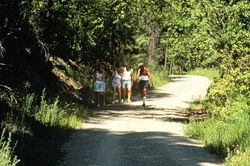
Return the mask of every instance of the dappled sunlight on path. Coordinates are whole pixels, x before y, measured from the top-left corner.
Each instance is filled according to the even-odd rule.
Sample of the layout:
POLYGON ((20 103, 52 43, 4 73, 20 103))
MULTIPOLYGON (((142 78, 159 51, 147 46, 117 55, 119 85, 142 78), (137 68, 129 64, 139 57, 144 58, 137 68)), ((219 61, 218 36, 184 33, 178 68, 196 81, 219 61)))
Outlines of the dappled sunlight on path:
POLYGON ((69 153, 65 157, 65 159, 60 166, 88 166, 92 165, 101 166, 188 166, 210 166, 220 165, 213 155, 208 153, 197 140, 191 139, 183 134, 183 129, 187 118, 181 109, 185 109, 196 97, 204 97, 206 93, 206 88, 209 86, 210 82, 207 78, 195 76, 179 76, 173 78, 175 82, 172 82, 159 88, 153 89, 149 91, 146 103, 146 108, 142 107, 142 102, 139 94, 135 95, 133 93, 132 103, 118 104, 107 104, 106 106, 93 110, 94 114, 93 117, 90 117, 75 134, 70 141, 62 147, 69 153))

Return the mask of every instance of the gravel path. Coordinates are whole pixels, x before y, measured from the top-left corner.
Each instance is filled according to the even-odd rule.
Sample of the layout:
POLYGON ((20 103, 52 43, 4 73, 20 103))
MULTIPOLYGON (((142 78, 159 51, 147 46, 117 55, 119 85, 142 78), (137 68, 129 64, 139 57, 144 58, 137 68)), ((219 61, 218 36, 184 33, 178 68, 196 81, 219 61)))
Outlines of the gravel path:
POLYGON ((62 148, 66 150, 67 154, 63 162, 61 162, 61 166, 209 166, 222 165, 216 160, 214 156, 208 153, 197 140, 191 139, 183 134, 183 128, 186 124, 179 121, 185 120, 181 110, 189 106, 189 103, 198 98, 203 98, 206 94, 206 90, 211 83, 206 77, 198 76, 171 76, 172 80, 170 83, 159 88, 149 91, 146 103, 146 108, 142 108, 139 94, 132 94, 132 103, 118 104, 113 105, 109 104, 99 109, 94 110, 94 116, 88 119, 75 134, 70 141, 64 144, 62 148), (168 119, 177 119, 178 121, 171 121, 168 119))

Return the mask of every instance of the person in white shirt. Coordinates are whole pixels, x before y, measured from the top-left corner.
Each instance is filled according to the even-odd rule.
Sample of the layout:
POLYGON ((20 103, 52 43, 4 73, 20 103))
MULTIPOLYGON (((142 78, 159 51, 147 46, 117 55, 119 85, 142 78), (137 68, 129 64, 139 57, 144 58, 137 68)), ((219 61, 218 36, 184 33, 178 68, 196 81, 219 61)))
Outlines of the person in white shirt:
POLYGON ((97 107, 100 107, 100 103, 102 99, 103 105, 104 107, 105 103, 105 94, 104 96, 105 89, 105 82, 107 78, 108 80, 109 76, 105 71, 104 72, 103 66, 102 64, 98 64, 97 70, 94 74, 92 85, 92 91, 93 89, 96 95, 97 105, 97 107))
POLYGON ((110 85, 112 86, 113 93, 112 100, 112 104, 114 104, 115 103, 114 98, 115 100, 116 89, 118 93, 119 103, 121 103, 121 86, 122 82, 121 80, 124 70, 124 69, 125 68, 121 67, 116 70, 118 71, 113 72, 112 76, 110 77, 109 84, 110 85))
POLYGON ((128 95, 127 93, 128 99, 129 104, 131 101, 132 90, 133 82, 133 69, 129 68, 129 66, 130 66, 128 62, 125 63, 124 71, 122 77, 122 85, 123 97, 122 102, 125 102, 126 88, 128 93, 128 95))

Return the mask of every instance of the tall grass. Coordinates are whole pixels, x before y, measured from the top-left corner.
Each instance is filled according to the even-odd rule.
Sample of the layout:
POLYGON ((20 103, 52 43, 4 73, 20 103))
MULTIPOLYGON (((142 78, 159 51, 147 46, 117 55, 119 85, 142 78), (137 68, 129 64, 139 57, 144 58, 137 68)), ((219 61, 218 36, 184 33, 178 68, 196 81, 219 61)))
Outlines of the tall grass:
POLYGON ((210 79, 210 80, 214 80, 212 79, 219 77, 219 69, 213 68, 197 68, 191 71, 186 72, 185 75, 195 75, 204 76, 210 79))
POLYGON ((169 74, 167 70, 165 70, 162 68, 163 69, 159 69, 151 71, 151 73, 153 81, 154 87, 158 87, 162 86, 166 84, 170 81, 169 76, 169 74))
MULTIPOLYGON (((41 96, 36 96, 36 93, 30 94, 26 94, 26 96, 18 98, 18 104, 10 109, 6 114, 2 122, 9 131, 13 132, 12 140, 19 140, 15 149, 15 153, 20 159, 20 163, 25 165, 29 163, 36 162, 42 162, 46 166, 50 162, 56 163, 57 162, 53 157, 57 156, 59 152, 59 145, 68 135, 74 128, 80 127, 85 118, 89 117, 91 113, 86 106, 76 103, 69 103, 65 101, 61 101, 59 97, 53 98, 49 98, 46 94, 44 89, 41 96), (28 155, 34 158, 29 159, 28 155)), ((0 151, 0 165, 1 166, 2 162, 8 166, 7 159, 3 159, 1 156, 9 156, 3 153, 8 153, 8 146, 14 146, 6 142, 2 147, 2 152, 0 151), (6 143, 7 147, 5 148, 6 143)), ((9 140, 10 143, 10 137, 9 140)))
POLYGON ((49 103, 47 102, 49 101, 45 100, 45 96, 43 92, 43 95, 41 97, 41 103, 39 108, 36 114, 35 115, 36 119, 43 123, 44 124, 49 124, 51 126, 59 125, 60 124, 60 120, 63 116, 64 115, 64 111, 58 106, 59 100, 58 96, 53 102, 49 103))
POLYGON ((35 97, 35 93, 31 94, 27 94, 24 98, 20 100, 18 105, 10 111, 6 113, 5 123, 12 128, 18 128, 18 130, 28 130, 30 121, 30 117, 34 117, 38 121, 43 124, 47 126, 56 126, 64 128, 75 128, 81 125, 85 118, 89 117, 92 113, 88 109, 86 106, 80 104, 74 103, 68 103, 65 101, 60 101, 59 97, 54 98, 54 99, 46 97, 45 88, 40 96, 40 100, 35 97))
POLYGON ((169 71, 165 69, 164 68, 164 67, 160 65, 155 62, 150 60, 149 62, 148 60, 148 67, 150 71, 153 81, 154 88, 155 87, 159 87, 163 85, 168 83, 170 81, 169 76, 169 71))
POLYGON ((9 133, 9 136, 6 141, 5 139, 5 135, 4 137, 5 132, 5 128, 2 132, 2 134, 0 140, 0 166, 16 166, 19 162, 21 160, 17 159, 17 156, 13 155, 13 150, 10 145, 11 141, 11 133, 9 133))
POLYGON ((185 130, 185 134, 191 137, 201 139, 206 148, 211 152, 218 154, 222 159, 226 158, 226 165, 244 165, 245 163, 249 163, 250 155, 249 151, 250 147, 250 127, 249 129, 250 123, 250 107, 247 100, 244 96, 238 96, 237 98, 229 103, 225 107, 217 108, 216 113, 212 117, 207 119, 203 121, 193 121, 189 123, 185 130))
MULTIPOLYGON (((227 101, 222 105, 218 105, 212 100, 207 101, 205 100, 201 102, 206 111, 210 113, 210 118, 205 119, 201 121, 197 121, 193 120, 187 126, 184 131, 185 134, 191 137, 196 138, 201 140, 206 148, 212 153, 218 154, 225 161, 225 165, 233 166, 238 165, 250 165, 250 112, 249 99, 250 98, 239 92, 232 92, 234 97, 228 97, 227 101)), ((216 69, 205 70, 207 69, 197 69, 193 71, 185 74, 189 74, 202 75, 211 78, 218 77, 219 73, 216 69)), ((220 90, 219 88, 214 90, 220 90)))
POLYGON ((74 103, 60 102, 58 97, 53 100, 46 100, 46 98, 45 89, 44 89, 42 94, 40 103, 39 107, 35 107, 37 108, 37 110, 35 114, 36 119, 43 123, 44 124, 51 126, 55 126, 66 127, 74 128, 80 126, 84 119, 91 115, 91 111, 90 113, 87 108, 82 105, 74 103))

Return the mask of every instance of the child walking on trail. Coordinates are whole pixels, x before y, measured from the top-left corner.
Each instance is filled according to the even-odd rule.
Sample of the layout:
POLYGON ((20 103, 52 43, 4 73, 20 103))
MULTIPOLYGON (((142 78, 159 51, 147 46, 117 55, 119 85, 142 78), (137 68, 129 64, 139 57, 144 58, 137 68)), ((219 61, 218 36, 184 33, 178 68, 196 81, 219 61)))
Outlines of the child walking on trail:
POLYGON ((121 88, 122 80, 121 82, 122 78, 121 80, 124 70, 124 69, 125 68, 121 67, 116 70, 118 71, 113 72, 111 77, 109 81, 109 83, 112 87, 113 93, 112 100, 112 104, 116 103, 115 102, 115 99, 116 89, 118 93, 119 103, 121 103, 121 88))
POLYGON ((132 102, 131 101, 132 89, 131 89, 133 85, 133 68, 132 70, 129 66, 129 64, 127 61, 125 64, 124 72, 122 76, 122 85, 123 97, 122 101, 124 104, 125 100, 126 90, 127 88, 128 96, 128 103, 132 102))
POLYGON ((104 94, 106 85, 105 84, 107 78, 108 80, 109 76, 105 71, 104 72, 103 66, 102 64, 98 64, 98 66, 97 70, 94 74, 92 86, 92 91, 93 89, 96 95, 97 105, 97 107, 100 107, 101 104, 100 104, 102 100, 102 105, 105 106, 105 96, 104 94))
POLYGON ((146 97, 147 97, 147 93, 149 82, 150 79, 150 87, 153 87, 153 81, 149 70, 146 66, 145 68, 143 63, 140 63, 138 64, 139 68, 137 73, 136 82, 136 84, 138 80, 140 80, 139 83, 139 89, 141 92, 141 97, 143 102, 143 106, 145 107, 146 97))

